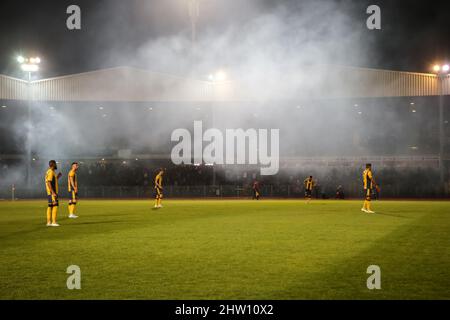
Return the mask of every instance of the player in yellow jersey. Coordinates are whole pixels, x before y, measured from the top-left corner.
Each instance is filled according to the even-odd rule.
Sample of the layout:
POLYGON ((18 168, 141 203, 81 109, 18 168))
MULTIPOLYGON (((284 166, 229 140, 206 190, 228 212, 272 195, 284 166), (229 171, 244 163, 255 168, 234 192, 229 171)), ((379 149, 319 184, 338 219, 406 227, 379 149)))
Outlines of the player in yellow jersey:
POLYGON ((155 184, 154 189, 155 187, 155 204, 154 208, 162 208, 161 202, 163 197, 163 189, 162 185, 164 170, 165 169, 161 168, 155 178, 155 184))
POLYGON ((365 196, 365 200, 362 208, 361 211, 369 213, 375 213, 375 212, 371 210, 371 197, 373 188, 377 188, 378 191, 378 185, 377 185, 373 176, 372 169, 372 165, 370 164, 366 164, 366 168, 363 173, 363 184, 365 196))
POLYGON ((68 185, 69 201, 68 206, 69 214, 69 218, 76 218, 79 217, 75 215, 75 211, 78 198, 78 186, 77 171, 79 167, 78 163, 77 162, 73 162, 71 166, 71 170, 69 171, 68 178, 68 185))
POLYGON ((305 192, 305 198, 307 201, 308 204, 311 200, 312 196, 312 191, 315 185, 315 181, 314 181, 312 176, 310 176, 304 180, 305 192))
POLYGON ((45 182, 46 190, 48 197, 48 206, 46 214, 47 216, 47 226, 56 227, 60 225, 56 222, 58 208, 59 204, 58 199, 58 180, 61 176, 61 173, 56 174, 55 172, 57 169, 57 164, 55 160, 49 160, 49 167, 46 173, 45 178, 45 182))

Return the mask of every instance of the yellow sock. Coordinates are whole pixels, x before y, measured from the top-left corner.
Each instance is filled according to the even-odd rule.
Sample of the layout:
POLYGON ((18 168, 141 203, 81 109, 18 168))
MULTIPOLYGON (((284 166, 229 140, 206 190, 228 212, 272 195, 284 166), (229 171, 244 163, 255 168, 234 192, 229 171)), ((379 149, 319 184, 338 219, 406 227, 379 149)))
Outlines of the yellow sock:
POLYGON ((158 206, 159 200, 157 197, 155 201, 155 206, 158 206))
POLYGON ((75 214, 76 209, 76 205, 74 204, 72 204, 72 214, 75 214))
POLYGON ((68 204, 68 206, 69 214, 73 214, 73 205, 72 204, 68 204))
POLYGON ((56 221, 56 220, 58 208, 59 207, 55 206, 52 209, 52 223, 54 223, 55 225, 56 221))
POLYGON ((371 211, 371 206, 370 201, 367 201, 367 210, 371 211))
POLYGON ((53 208, 49 207, 48 206, 46 214, 47 216, 47 224, 50 224, 51 223, 51 219, 52 209, 53 208))
POLYGON ((158 199, 158 206, 162 205, 161 204, 161 199, 162 198, 158 199))
POLYGON ((367 200, 365 200, 363 205, 363 209, 367 210, 367 200))

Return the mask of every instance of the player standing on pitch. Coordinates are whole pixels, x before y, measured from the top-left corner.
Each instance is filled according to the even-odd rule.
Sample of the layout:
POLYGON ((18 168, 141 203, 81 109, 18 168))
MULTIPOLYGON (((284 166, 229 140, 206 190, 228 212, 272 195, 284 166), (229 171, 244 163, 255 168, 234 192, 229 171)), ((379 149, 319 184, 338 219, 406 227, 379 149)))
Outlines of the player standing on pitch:
POLYGON ((363 173, 363 183, 365 196, 365 200, 362 208, 361 211, 369 213, 375 213, 375 212, 371 210, 371 202, 372 190, 374 186, 379 193, 379 188, 375 181, 375 180, 372 173, 372 165, 370 164, 366 164, 366 168, 363 173))
POLYGON ((71 170, 69 171, 68 178, 68 183, 69 201, 68 206, 69 214, 69 218, 76 218, 79 217, 75 215, 75 210, 77 202, 78 196, 78 183, 77 176, 76 172, 77 172, 79 166, 77 162, 73 162, 71 166, 71 170))
POLYGON ((155 204, 154 208, 162 208, 161 202, 163 195, 163 189, 162 185, 164 170, 165 169, 161 168, 155 178, 155 204))
POLYGON ((257 180, 255 180, 252 187, 253 191, 253 199, 259 200, 260 196, 259 183, 257 180))
POLYGON ((57 164, 55 160, 49 160, 49 167, 46 173, 45 178, 45 182, 46 190, 48 197, 48 206, 46 214, 47 216, 47 226, 56 227, 60 225, 56 221, 57 213, 59 204, 58 199, 58 179, 63 175, 59 172, 57 176, 55 172, 57 168, 57 164))
POLYGON ((307 178, 304 180, 305 192, 305 198, 307 201, 308 204, 311 200, 312 196, 312 191, 315 185, 315 181, 313 180, 313 176, 309 176, 309 178, 307 178))

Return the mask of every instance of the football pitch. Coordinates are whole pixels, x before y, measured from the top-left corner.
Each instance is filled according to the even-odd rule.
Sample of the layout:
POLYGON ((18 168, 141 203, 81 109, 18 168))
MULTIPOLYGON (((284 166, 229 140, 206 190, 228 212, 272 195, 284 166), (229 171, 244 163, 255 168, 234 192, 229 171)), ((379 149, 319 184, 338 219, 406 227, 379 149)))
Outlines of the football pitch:
POLYGON ((77 207, 78 219, 67 219, 67 201, 62 201, 59 212, 59 228, 45 227, 46 200, 34 201, 0 202, 0 299, 450 299, 450 202, 416 201, 385 201, 373 202, 374 214, 361 213, 361 201, 312 201, 309 205, 301 200, 165 200, 162 209, 152 210, 153 201, 131 200, 82 200, 77 207), (81 290, 69 290, 65 284, 69 276, 66 272, 69 265, 78 265, 81 271, 81 290), (368 277, 367 268, 371 265, 378 265, 381 271, 381 290, 368 290, 366 282, 368 277))

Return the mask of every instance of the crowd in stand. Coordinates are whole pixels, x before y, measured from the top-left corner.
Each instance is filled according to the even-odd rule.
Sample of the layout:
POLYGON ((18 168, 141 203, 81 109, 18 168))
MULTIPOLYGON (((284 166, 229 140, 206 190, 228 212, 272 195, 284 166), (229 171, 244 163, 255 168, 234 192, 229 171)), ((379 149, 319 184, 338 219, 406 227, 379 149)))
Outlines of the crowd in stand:
MULTIPOLYGON (((174 165, 169 161, 118 160, 114 161, 80 161, 79 180, 82 186, 96 187, 101 186, 115 186, 152 188, 154 177, 158 169, 162 167, 166 168, 164 179, 164 186, 234 186, 244 189, 251 189, 254 182, 259 181, 262 194, 300 196, 304 191, 304 179, 310 175, 314 176, 315 184, 313 194, 314 198, 341 198, 357 196, 361 188, 361 169, 353 167, 347 168, 332 168, 296 169, 282 168, 278 174, 273 176, 260 176, 258 168, 250 169, 246 168, 199 165, 174 165)), ((382 195, 390 197, 433 197, 443 194, 444 190, 438 189, 439 174, 437 169, 415 168, 375 168, 374 172, 382 190, 382 195)), ((25 170, 19 163, 0 161, 0 178, 3 185, 12 184, 23 185, 25 180, 24 174, 25 170)), ((42 187, 43 171, 45 164, 36 162, 33 166, 33 186, 37 188, 42 187)), ((70 162, 59 164, 59 168, 63 173, 62 184, 70 162)))

